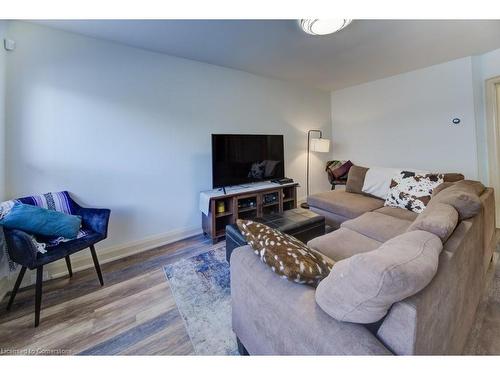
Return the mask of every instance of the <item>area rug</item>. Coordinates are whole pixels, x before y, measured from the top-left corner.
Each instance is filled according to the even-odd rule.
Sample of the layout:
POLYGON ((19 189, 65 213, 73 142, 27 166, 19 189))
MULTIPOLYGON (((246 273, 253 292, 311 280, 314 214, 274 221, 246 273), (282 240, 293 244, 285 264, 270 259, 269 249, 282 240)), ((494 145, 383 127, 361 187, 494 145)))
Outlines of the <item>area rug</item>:
MULTIPOLYGON (((236 339, 231 327, 230 282, 229 273, 229 266, 225 259, 225 248, 220 248, 165 266, 164 270, 180 312, 184 320, 196 354, 203 355, 238 355, 236 339)), ((500 354, 500 260, 499 248, 495 255, 495 262, 491 268, 492 276, 477 311, 476 318, 463 354, 471 355, 500 354)))
POLYGON ((236 339, 231 326, 231 310, 229 265, 225 258, 225 248, 223 247, 164 266, 164 270, 174 296, 177 306, 185 324, 196 354, 201 355, 238 355, 236 339))

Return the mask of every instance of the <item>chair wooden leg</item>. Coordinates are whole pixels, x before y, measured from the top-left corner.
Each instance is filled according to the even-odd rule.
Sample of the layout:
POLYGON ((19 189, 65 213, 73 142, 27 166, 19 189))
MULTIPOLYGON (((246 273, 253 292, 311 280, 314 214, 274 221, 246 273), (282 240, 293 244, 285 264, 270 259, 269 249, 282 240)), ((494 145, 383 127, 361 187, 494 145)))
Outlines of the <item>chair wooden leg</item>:
POLYGON ((39 266, 37 269, 36 286, 35 307, 35 327, 39 326, 40 318, 41 302, 42 296, 42 292, 43 270, 43 266, 39 266))
POLYGON ((70 259, 69 255, 65 257, 65 259, 68 270, 70 278, 73 276, 72 268, 70 259))
POLYGON ((13 303, 18 290, 25 274, 27 267, 25 267, 23 266, 20 271, 15 283, 14 287, 11 293, 9 301, 6 309, 9 311, 13 303))
POLYGON ((102 287, 104 284, 100 266, 99 263, 96 253, 94 245, 91 245, 90 248, 91 253, 96 271, 101 285, 102 287))

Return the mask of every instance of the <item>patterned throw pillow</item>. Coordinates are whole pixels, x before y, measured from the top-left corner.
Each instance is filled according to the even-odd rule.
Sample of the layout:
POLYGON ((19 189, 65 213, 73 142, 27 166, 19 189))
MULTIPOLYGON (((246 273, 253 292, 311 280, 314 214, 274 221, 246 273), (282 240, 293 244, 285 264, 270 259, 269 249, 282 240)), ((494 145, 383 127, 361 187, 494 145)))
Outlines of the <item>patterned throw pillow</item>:
POLYGON ((315 286, 329 274, 334 262, 321 254, 309 248, 303 243, 293 237, 260 223, 247 220, 237 220, 238 227, 250 246, 254 249, 255 254, 259 255, 263 263, 267 264, 276 273, 286 279, 302 284, 307 284, 315 286))
POLYGON ((390 191, 385 202, 385 206, 400 207, 418 213, 422 213, 430 200, 432 195, 433 189, 443 183, 444 179, 444 174, 420 174, 408 171, 403 171, 397 176, 392 179, 390 187, 390 191))

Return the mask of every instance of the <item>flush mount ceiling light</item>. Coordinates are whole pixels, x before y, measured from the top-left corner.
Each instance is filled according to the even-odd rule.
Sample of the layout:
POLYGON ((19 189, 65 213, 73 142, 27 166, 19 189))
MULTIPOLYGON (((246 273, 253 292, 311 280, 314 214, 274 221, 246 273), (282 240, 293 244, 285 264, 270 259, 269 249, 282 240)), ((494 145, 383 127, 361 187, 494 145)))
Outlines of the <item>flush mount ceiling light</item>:
POLYGON ((353 21, 350 19, 300 19, 299 23, 302 29, 307 33, 313 35, 325 35, 334 33, 339 31, 349 25, 353 21))

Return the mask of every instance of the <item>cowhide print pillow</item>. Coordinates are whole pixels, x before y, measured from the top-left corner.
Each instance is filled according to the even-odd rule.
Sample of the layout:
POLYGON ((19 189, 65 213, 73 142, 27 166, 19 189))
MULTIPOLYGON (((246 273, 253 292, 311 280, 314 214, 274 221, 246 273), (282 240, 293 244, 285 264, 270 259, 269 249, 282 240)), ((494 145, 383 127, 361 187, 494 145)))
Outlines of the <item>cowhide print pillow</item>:
POLYGON ((277 274, 286 279, 302 284, 307 284, 315 286, 329 274, 334 262, 313 249, 308 248, 305 244, 293 237, 260 223, 248 220, 237 220, 237 225, 249 244, 264 263, 270 267, 277 274))
POLYGON ((404 171, 396 177, 391 180, 390 191, 385 202, 385 206, 388 206, 404 208, 417 213, 423 212, 430 200, 432 195, 433 189, 443 183, 444 179, 444 174, 419 174, 414 172, 404 171))

